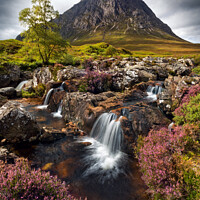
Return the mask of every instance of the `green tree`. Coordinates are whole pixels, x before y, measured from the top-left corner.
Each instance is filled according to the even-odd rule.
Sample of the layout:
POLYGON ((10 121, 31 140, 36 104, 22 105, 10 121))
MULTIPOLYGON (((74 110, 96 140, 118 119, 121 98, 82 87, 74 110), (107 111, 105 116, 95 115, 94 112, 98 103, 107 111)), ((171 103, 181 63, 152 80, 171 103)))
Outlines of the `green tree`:
POLYGON ((59 14, 57 10, 56 12, 51 4, 50 0, 32 0, 32 8, 26 8, 22 10, 19 14, 19 19, 20 23, 29 29, 22 34, 27 42, 33 42, 36 44, 38 52, 42 60, 44 65, 48 65, 49 61, 53 54, 62 50, 69 46, 69 43, 62 38, 58 31, 59 31, 58 25, 52 21, 55 17, 56 18, 59 14))

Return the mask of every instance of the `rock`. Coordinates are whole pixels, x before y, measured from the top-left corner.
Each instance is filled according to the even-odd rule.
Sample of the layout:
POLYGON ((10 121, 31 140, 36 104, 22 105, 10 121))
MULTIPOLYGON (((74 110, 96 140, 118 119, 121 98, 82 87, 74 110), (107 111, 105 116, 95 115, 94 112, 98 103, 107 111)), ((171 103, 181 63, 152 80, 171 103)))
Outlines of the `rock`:
MULTIPOLYGON (((111 111, 115 113, 119 116, 124 115, 125 112, 125 117, 131 122, 131 128, 132 132, 131 136, 134 140, 137 139, 138 135, 140 135, 147 136, 149 131, 152 129, 156 129, 162 127, 167 126, 170 124, 170 120, 167 119, 162 113, 159 109, 159 108, 148 105, 144 103, 138 103, 136 104, 114 110, 111 111)), ((127 125, 123 127, 128 128, 130 125, 130 124, 127 127, 127 125)), ((127 131, 123 131, 126 133, 127 133, 127 131)))
POLYGON ((0 74, 0 88, 11 86, 16 87, 18 83, 20 80, 20 68, 16 65, 11 65, 7 64, 3 67, 5 68, 0 74))
POLYGON ((1 137, 5 138, 8 142, 14 144, 26 142, 35 142, 40 133, 40 129, 36 122, 33 118, 31 114, 23 109, 21 104, 17 102, 13 101, 9 101, 0 108, 0 125, 1 129, 0 136, 1 137))
POLYGON ((48 108, 50 110, 52 111, 50 112, 57 112, 58 108, 60 104, 60 103, 65 95, 67 93, 64 91, 59 91, 57 92, 53 92, 53 93, 49 101, 48 108))
POLYGON ((7 97, 0 95, 0 107, 4 105, 8 100, 7 97))
POLYGON ((63 108, 62 115, 63 115, 66 122, 72 121, 78 125, 78 127, 85 131, 89 133, 94 123, 99 116, 104 112, 106 112, 116 108, 122 106, 122 94, 121 96, 116 93, 111 92, 107 92, 95 95, 96 94, 86 93, 75 92, 73 93, 66 93, 66 94, 63 99, 63 108))
POLYGON ((50 143, 48 142, 53 142, 57 140, 59 140, 67 136, 66 135, 62 130, 60 130, 48 127, 43 127, 41 133, 40 138, 39 136, 39 141, 41 142, 50 143))
POLYGON ((8 163, 14 163, 14 160, 18 158, 18 156, 8 150, 6 147, 2 146, 0 148, 0 160, 4 161, 5 162, 6 161, 8 163))
POLYGON ((53 80, 53 76, 51 72, 48 67, 42 67, 44 68, 39 68, 34 71, 33 76, 33 86, 35 87, 40 83, 44 84, 45 86, 49 81, 53 80))
POLYGON ((16 95, 16 93, 15 88, 11 87, 7 87, 5 88, 1 88, 0 91, 0 95, 10 98, 14 98, 16 95))
POLYGON ((64 69, 59 70, 57 73, 57 80, 60 81, 64 81, 76 78, 80 78, 84 76, 85 76, 86 72, 85 70, 76 68, 76 67, 69 66, 64 69))

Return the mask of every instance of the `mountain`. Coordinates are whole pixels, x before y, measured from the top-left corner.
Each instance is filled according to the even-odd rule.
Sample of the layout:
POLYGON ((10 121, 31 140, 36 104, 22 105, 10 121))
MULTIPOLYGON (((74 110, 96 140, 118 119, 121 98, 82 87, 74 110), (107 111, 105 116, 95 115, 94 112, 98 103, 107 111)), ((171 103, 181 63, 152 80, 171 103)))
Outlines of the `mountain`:
POLYGON ((164 24, 142 0, 82 0, 77 4, 72 7, 72 8, 65 12, 56 19, 55 22, 60 25, 61 29, 60 31, 62 36, 66 39, 70 40, 71 44, 79 45, 87 43, 94 43, 103 41, 116 44, 119 43, 124 44, 128 42, 133 42, 140 38, 160 38, 165 39, 176 40, 180 41, 181 39, 176 36, 172 31, 168 25, 164 24))

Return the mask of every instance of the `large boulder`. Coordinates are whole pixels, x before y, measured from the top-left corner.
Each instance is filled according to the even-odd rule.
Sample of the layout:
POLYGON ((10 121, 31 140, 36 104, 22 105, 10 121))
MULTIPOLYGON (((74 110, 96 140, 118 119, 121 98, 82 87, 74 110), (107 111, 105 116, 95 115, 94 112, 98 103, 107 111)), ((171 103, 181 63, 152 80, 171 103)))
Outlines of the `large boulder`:
POLYGON ((10 98, 14 98, 16 95, 16 93, 15 88, 11 87, 7 87, 5 88, 1 88, 0 91, 0 95, 10 98))
POLYGON ((40 129, 38 125, 30 113, 26 111, 22 108, 22 104, 19 103, 14 101, 9 101, 0 108, 0 128, 1 126, 0 136, 1 138, 5 138, 8 142, 14 144, 26 142, 32 142, 36 140, 40 133, 40 129))
POLYGON ((119 107, 122 106, 122 99, 120 95, 121 94, 110 92, 106 92, 99 94, 96 95, 91 93, 85 93, 76 92, 72 93, 66 93, 66 94, 63 99, 63 108, 62 115, 63 115, 66 122, 70 122, 71 121, 75 123, 83 130, 88 133, 89 133, 94 123, 99 116, 103 113, 119 107))

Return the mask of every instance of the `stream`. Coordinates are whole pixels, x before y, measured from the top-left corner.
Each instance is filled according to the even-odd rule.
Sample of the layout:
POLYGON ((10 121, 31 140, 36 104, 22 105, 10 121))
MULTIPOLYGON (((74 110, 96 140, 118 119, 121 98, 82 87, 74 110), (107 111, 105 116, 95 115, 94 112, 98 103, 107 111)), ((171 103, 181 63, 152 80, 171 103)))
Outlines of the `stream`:
MULTIPOLYGON (((53 174, 57 176, 68 184, 70 184, 70 190, 73 196, 78 197, 86 198, 89 200, 145 200, 149 198, 145 192, 147 188, 141 178, 141 174, 139 170, 138 163, 136 159, 120 151, 119 147, 121 140, 115 133, 120 134, 120 122, 116 121, 116 117, 108 113, 106 114, 94 126, 94 130, 91 134, 93 138, 87 136, 83 137, 68 136, 52 143, 46 143, 29 146, 24 146, 16 149, 15 151, 19 156, 23 156, 29 159, 33 167, 39 168, 50 171, 53 174), (97 131, 102 135, 97 135, 97 131), (112 138, 108 137, 108 134, 112 136, 112 138), (113 143, 113 137, 116 141, 113 143), (112 139, 111 143, 107 143, 112 139), (105 129, 103 124, 106 124, 105 129), (113 145, 116 146, 113 150, 113 145)), ((55 118, 55 116, 46 109, 38 109, 38 102, 29 102, 21 100, 21 102, 26 110, 30 112, 36 119, 40 127, 51 127, 61 129, 65 127, 65 123, 63 119, 59 117, 55 118)), ((150 97, 145 101, 153 101, 150 97)), ((136 102, 132 102, 133 105, 136 102)))

